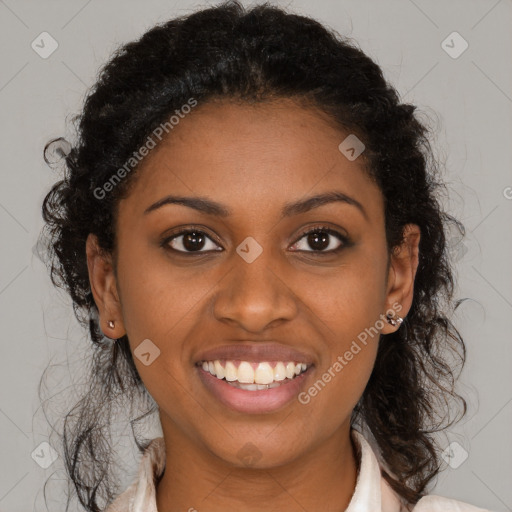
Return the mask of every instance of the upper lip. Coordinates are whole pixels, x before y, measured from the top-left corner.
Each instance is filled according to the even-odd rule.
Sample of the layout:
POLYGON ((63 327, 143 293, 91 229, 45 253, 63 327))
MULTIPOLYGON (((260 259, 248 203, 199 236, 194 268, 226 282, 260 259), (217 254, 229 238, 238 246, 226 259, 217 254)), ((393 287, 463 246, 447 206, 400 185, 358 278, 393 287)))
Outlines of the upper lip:
POLYGON ((251 362, 275 361, 305 363, 309 366, 314 363, 312 357, 305 353, 285 345, 274 343, 253 342, 253 344, 235 344, 216 347, 205 351, 199 354, 196 363, 197 364, 202 361, 211 361, 223 359, 230 360, 239 360, 251 362))

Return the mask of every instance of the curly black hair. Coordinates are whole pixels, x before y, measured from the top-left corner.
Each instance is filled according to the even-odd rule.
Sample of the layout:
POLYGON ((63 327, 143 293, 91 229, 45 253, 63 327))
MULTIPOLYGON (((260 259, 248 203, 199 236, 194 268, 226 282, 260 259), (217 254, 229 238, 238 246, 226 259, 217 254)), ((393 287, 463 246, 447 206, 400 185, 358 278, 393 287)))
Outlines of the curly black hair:
MULTIPOLYGON (((456 410, 465 416, 467 403, 454 389, 466 357, 465 343, 451 320, 451 308, 461 302, 454 300, 454 265, 447 241, 449 225, 464 235, 464 225, 441 208, 440 197, 447 188, 439 176, 441 167, 432 150, 428 125, 418 119, 417 107, 400 102, 398 93, 384 78, 380 67, 352 41, 311 18, 287 12, 267 3, 247 9, 237 1, 230 1, 155 25, 136 40, 119 47, 102 68, 77 120, 77 141, 64 153, 64 176, 47 193, 42 206, 52 284, 66 290, 72 298, 75 315, 84 328, 88 326, 93 348, 89 384, 83 396, 65 417, 62 439, 67 472, 81 504, 90 512, 98 512, 116 496, 111 425, 114 404, 145 404, 148 410, 132 423, 155 411, 156 406, 137 373, 126 336, 113 343, 102 334, 88 276, 85 246, 89 233, 95 234, 104 253, 116 253, 115 222, 119 200, 127 196, 137 176, 137 165, 104 197, 98 198, 98 191, 131 157, 153 131, 192 98, 200 104, 219 99, 255 103, 288 97, 323 112, 338 128, 355 134, 365 143, 364 169, 380 188, 384 197, 386 238, 389 254, 402 243, 404 225, 414 222, 422 230, 412 306, 402 326, 380 343, 373 372, 352 417, 352 424, 364 425, 375 439, 387 468, 383 475, 395 491, 408 503, 415 504, 441 469, 440 448, 434 436, 454 423, 449 413, 456 410)), ((141 451, 149 444, 133 431, 137 446, 141 451)), ((45 145, 45 157, 56 139, 45 145)))

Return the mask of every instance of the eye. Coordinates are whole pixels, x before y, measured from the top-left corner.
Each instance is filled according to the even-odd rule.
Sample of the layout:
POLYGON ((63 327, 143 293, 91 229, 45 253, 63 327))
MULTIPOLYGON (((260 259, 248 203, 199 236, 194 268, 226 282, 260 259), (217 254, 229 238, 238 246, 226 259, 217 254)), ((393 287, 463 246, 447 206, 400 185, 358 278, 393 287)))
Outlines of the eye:
POLYGON ((331 228, 324 226, 319 226, 302 233, 299 239, 292 247, 299 251, 322 253, 335 253, 339 251, 350 244, 349 240, 346 236, 331 228), (312 250, 308 250, 303 247, 308 245, 314 249, 312 250), (336 246, 336 242, 333 237, 337 238, 339 243, 336 246), (303 238, 306 242, 300 243, 303 238))
MULTIPOLYGON (((324 226, 320 226, 308 230, 302 233, 299 238, 292 247, 292 249, 301 252, 313 252, 319 254, 337 253, 345 247, 350 246, 350 241, 346 236, 331 228, 324 226), (305 248, 308 244, 312 251, 305 248), (339 243, 336 245, 335 237, 339 243), (300 242, 305 238, 305 242, 300 242)), ((165 248, 179 253, 190 254, 198 253, 197 254, 223 250, 213 238, 207 235, 203 230, 193 227, 179 231, 171 236, 167 237, 161 242, 161 246, 165 248)))
POLYGON ((223 250, 222 248, 214 248, 219 246, 203 231, 195 228, 191 228, 174 234, 170 237, 165 238, 162 242, 161 245, 174 251, 182 253, 202 253, 223 250))

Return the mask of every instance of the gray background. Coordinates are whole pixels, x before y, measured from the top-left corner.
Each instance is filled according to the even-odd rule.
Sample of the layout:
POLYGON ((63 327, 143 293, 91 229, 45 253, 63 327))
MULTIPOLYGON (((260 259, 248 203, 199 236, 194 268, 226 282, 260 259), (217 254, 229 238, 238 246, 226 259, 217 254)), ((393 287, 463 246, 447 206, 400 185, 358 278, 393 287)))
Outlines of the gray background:
MULTIPOLYGON (((296 0, 277 4, 314 17, 353 39, 381 65, 388 79, 396 86, 404 101, 415 103, 433 121, 438 136, 432 141, 438 157, 446 164, 450 198, 445 204, 465 225, 468 233, 462 245, 454 246, 457 261, 458 297, 470 297, 455 318, 468 346, 468 361, 458 389, 467 396, 470 408, 467 418, 448 432, 449 442, 458 442, 446 471, 442 473, 433 492, 502 512, 512 510, 512 380, 510 373, 512 350, 510 335, 512 326, 511 233, 512 201, 511 145, 512 137, 511 0, 388 0, 384 1, 322 0, 313 3, 296 0), (440 44, 455 30, 469 43, 468 49, 457 58, 450 57, 440 44), (464 450, 469 455, 460 465, 464 450)), ((154 24, 208 3, 185 1, 30 1, 0 0, 0 41, 1 45, 0 86, 1 129, 0 212, 0 302, 2 337, 0 423, 0 511, 44 510, 42 485, 50 477, 49 488, 57 490, 64 479, 61 458, 44 470, 31 454, 49 455, 44 441, 52 443, 36 391, 42 372, 50 362, 56 366, 47 383, 49 396, 55 395, 56 418, 65 411, 66 390, 75 377, 65 362, 67 355, 76 359, 87 342, 73 315, 69 298, 52 287, 43 264, 32 251, 43 222, 40 213, 41 202, 52 183, 60 177, 42 161, 42 149, 49 138, 72 134, 69 118, 79 110, 86 89, 93 84, 99 67, 119 44, 137 37, 154 24), (60 46, 48 59, 41 58, 30 45, 43 30, 51 34, 60 46)), ((64 510, 61 497, 48 502, 51 511, 64 510)), ((448 43, 458 50, 460 42, 448 43)))

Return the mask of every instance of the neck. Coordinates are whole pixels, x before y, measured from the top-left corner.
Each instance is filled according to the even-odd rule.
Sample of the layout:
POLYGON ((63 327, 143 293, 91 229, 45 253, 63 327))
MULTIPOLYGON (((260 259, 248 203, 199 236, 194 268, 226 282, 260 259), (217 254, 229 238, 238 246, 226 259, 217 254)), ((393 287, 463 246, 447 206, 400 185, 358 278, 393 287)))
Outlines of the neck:
POLYGON ((163 428, 166 450, 166 464, 165 471, 156 488, 157 506, 159 512, 224 512, 229 509, 243 512, 259 512, 263 510, 285 510, 289 512, 303 512, 307 510, 321 510, 325 512, 341 512, 347 509, 355 488, 357 475, 357 459, 350 435, 350 426, 347 424, 317 446, 285 464, 269 467, 249 468, 230 464, 211 453, 206 447, 170 428, 163 428))

